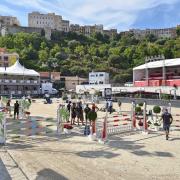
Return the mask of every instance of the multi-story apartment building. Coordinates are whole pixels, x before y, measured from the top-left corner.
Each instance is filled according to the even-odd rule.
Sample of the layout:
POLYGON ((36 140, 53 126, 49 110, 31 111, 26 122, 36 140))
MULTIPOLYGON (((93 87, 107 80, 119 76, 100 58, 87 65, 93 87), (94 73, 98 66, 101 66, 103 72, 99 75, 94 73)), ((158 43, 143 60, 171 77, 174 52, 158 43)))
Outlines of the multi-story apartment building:
POLYGON ((13 25, 20 26, 20 23, 18 19, 16 18, 18 17, 6 16, 0 16, 0 26, 13 25))
POLYGON ((20 56, 16 53, 8 53, 6 49, 4 48, 0 48, 0 67, 7 67, 13 64, 14 64, 14 61, 15 63, 18 58, 20 56))
POLYGON ((91 26, 85 25, 86 26, 81 26, 77 24, 71 24, 70 27, 70 31, 75 32, 79 34, 82 34, 88 36, 96 32, 104 33, 103 32, 103 25, 95 25, 91 26))
POLYGON ((109 84, 109 73, 103 72, 93 72, 89 73, 89 84, 109 84))
POLYGON ((115 36, 117 33, 117 29, 111 29, 109 30, 103 30, 103 33, 111 37, 115 36))
POLYGON ((41 14, 38 12, 33 12, 28 14, 28 26, 30 27, 34 27, 43 28, 48 27, 52 29, 55 29, 61 31, 69 32, 69 21, 65 20, 62 19, 62 16, 58 15, 55 15, 55 13, 41 14))
POLYGON ((80 25, 76 24, 71 24, 70 26, 70 30, 71 32, 80 33, 80 25))
POLYGON ((131 32, 137 37, 135 38, 145 37, 147 35, 152 34, 158 37, 159 38, 163 37, 164 38, 172 38, 176 37, 176 29, 174 26, 173 28, 169 28, 157 29, 147 29, 143 30, 137 29, 131 29, 130 32, 131 32))

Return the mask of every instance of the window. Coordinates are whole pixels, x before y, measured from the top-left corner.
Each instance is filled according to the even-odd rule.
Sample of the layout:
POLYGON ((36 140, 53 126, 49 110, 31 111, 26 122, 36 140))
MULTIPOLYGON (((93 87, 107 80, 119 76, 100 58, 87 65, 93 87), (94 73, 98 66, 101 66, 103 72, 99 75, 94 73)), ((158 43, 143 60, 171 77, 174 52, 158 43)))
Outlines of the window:
POLYGON ((94 75, 90 75, 90 77, 96 77, 94 75))
POLYGON ((4 56, 4 60, 8 61, 6 60, 8 60, 8 56, 4 56))
POLYGON ((103 84, 103 81, 99 81, 99 84, 103 84))
POLYGON ((99 74, 100 77, 104 76, 104 74, 99 74))

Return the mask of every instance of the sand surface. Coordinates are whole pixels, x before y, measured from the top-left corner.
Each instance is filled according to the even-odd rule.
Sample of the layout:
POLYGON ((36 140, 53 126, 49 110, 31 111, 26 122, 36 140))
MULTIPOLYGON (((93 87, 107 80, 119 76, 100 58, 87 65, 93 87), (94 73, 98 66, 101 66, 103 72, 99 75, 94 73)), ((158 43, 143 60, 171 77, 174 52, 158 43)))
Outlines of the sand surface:
MULTIPOLYGON (((83 128, 74 127, 74 131, 71 135, 52 136, 48 135, 23 138, 9 141, 5 147, 1 147, 0 156, 0 180, 5 180, 11 177, 12 179, 49 180, 59 180, 64 179, 81 180, 100 180, 104 179, 111 180, 117 179, 118 180, 132 180, 136 179, 141 180, 176 180, 180 179, 180 155, 179 151, 180 145, 180 127, 175 127, 175 123, 180 125, 180 122, 174 122, 170 136, 170 140, 166 141, 163 131, 151 132, 147 135, 137 132, 129 133, 125 133, 108 137, 108 142, 105 144, 101 144, 95 141, 91 141, 86 137, 82 135, 83 128)), ((32 115, 37 116, 52 117, 56 117, 57 106, 62 101, 54 99, 52 104, 48 105, 43 103, 43 100, 37 100, 32 105, 30 109, 32 115)), ((130 110, 131 106, 130 104, 122 104, 122 110, 130 110)), ((179 108, 172 108, 172 113, 175 114, 180 113, 179 108)), ((97 115, 102 117, 105 114, 99 111, 97 115)), ((113 104, 116 109, 118 104, 113 104)), ((174 117, 177 121, 180 117, 174 117)))

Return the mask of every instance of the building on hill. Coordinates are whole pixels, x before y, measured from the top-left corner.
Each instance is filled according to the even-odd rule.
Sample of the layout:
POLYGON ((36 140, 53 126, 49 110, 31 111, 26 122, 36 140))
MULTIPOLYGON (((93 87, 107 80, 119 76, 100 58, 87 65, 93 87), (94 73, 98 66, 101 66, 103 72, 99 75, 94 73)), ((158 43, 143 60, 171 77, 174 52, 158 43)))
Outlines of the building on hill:
POLYGON ((114 37, 113 36, 117 35, 117 29, 111 29, 109 30, 102 30, 104 31, 102 32, 110 37, 114 37))
POLYGON ((80 32, 80 25, 76 24, 71 24, 70 27, 70 31, 73 32, 77 33, 78 35, 80 32))
POLYGON ((40 77, 39 73, 33 70, 29 69, 27 69, 20 64, 18 60, 17 60, 14 65, 11 66, 6 68, 2 67, 0 67, 0 95, 17 95, 21 96, 26 95, 38 95, 40 92, 40 77))
POLYGON ((96 24, 92 26, 89 25, 81 26, 77 24, 71 24, 70 27, 70 31, 73 32, 80 34, 82 34, 86 36, 89 36, 94 33, 102 33, 102 35, 104 31, 103 30, 103 25, 99 24, 101 25, 96 25, 96 24))
POLYGON ((57 15, 54 13, 42 14, 38 12, 33 12, 28 14, 28 26, 30 27, 43 28, 47 27, 51 29, 60 31, 69 32, 69 21, 65 20, 62 19, 62 16, 58 15, 57 15))
POLYGON ((176 32, 176 28, 174 26, 173 28, 169 28, 155 29, 147 29, 143 30, 139 29, 130 29, 130 33, 131 31, 135 36, 137 38, 144 37, 148 35, 152 34, 159 38, 173 38, 177 36, 176 32))
POLYGON ((8 26, 17 25, 15 26, 20 26, 20 23, 18 19, 16 18, 18 17, 6 16, 0 16, 0 27, 8 25, 8 26))
POLYGON ((95 84, 109 84, 109 73, 103 72, 90 72, 89 75, 89 84, 92 84, 90 85, 95 84))
POLYGON ((19 57, 20 56, 16 53, 12 53, 6 52, 8 51, 4 48, 0 48, 0 67, 6 67, 10 66, 16 62, 16 61, 19 57))
POLYGON ((1 28, 0 29, 0 33, 3 37, 4 36, 8 34, 15 34, 20 32, 31 33, 37 33, 41 35, 46 37, 49 41, 51 38, 51 29, 47 27, 45 28, 30 27, 16 26, 5 26, 1 28))

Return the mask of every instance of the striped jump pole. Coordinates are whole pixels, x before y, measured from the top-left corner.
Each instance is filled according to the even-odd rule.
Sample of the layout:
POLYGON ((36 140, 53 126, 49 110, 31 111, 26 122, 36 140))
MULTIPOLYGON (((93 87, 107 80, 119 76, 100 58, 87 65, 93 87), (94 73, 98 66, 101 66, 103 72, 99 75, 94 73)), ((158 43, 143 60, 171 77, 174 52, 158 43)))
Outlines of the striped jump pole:
POLYGON ((0 113, 0 144, 6 144, 6 117, 5 113, 1 112, 0 113))
POLYGON ((132 130, 136 130, 136 120, 135 107, 136 107, 135 102, 132 102, 131 110, 131 114, 132 118, 131 117, 132 121, 132 130))
POLYGON ((144 101, 143 106, 144 107, 143 110, 143 131, 146 135, 148 132, 148 128, 147 119, 146 112, 147 106, 146 101, 144 101))
POLYGON ((102 138, 102 141, 105 141, 103 142, 107 141, 107 120, 105 116, 103 124, 102 136, 101 140, 102 138))

